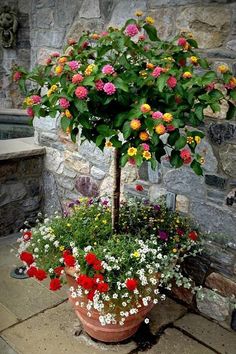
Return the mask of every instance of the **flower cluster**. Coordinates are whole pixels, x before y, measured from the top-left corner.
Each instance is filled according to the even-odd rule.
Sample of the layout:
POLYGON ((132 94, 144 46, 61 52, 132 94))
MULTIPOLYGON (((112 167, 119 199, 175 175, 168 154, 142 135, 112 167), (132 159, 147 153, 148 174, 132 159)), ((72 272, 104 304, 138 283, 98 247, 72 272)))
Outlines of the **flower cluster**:
POLYGON ((85 308, 89 315, 93 309, 98 311, 100 315, 100 321, 103 325, 113 323, 124 324, 126 318, 138 312, 141 306, 148 306, 152 303, 157 303, 162 297, 161 292, 163 288, 170 289, 173 279, 179 284, 184 284, 188 288, 190 283, 181 274, 177 261, 190 253, 190 249, 196 248, 200 237, 199 233, 189 220, 167 210, 163 204, 153 204, 146 201, 131 200, 121 205, 120 221, 120 235, 111 235, 111 214, 110 201, 104 198, 99 200, 81 198, 69 204, 66 216, 62 217, 58 215, 39 224, 33 230, 24 230, 19 241, 19 257, 27 267, 27 273, 29 277, 35 277, 39 282, 50 276, 49 288, 54 291, 60 289, 66 272, 74 275, 76 282, 76 286, 71 287, 71 296, 75 301, 77 305, 85 308))

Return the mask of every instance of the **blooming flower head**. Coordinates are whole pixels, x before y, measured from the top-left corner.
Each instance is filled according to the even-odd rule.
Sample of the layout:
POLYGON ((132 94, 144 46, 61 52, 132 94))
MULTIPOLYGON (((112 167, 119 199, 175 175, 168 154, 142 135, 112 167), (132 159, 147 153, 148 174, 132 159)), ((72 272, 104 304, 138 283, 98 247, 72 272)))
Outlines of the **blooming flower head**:
POLYGON ((41 97, 37 95, 32 95, 31 98, 33 100, 33 104, 39 104, 41 101, 41 97))
POLYGON ((70 46, 76 44, 76 40, 73 38, 68 38, 67 42, 70 46))
POLYGON ((27 115, 32 118, 34 117, 34 112, 32 108, 33 107, 28 107, 26 111, 27 115))
POLYGON ((189 164, 191 161, 191 154, 189 150, 187 149, 183 149, 182 151, 181 149, 180 156, 182 160, 183 160, 184 164, 189 164))
POLYGON ((170 123, 173 119, 173 117, 171 113, 167 113, 163 114, 163 117, 162 118, 165 122, 170 123))
POLYGON ((69 119, 73 118, 72 117, 72 114, 71 113, 67 108, 64 113, 65 113, 65 116, 69 119))
POLYGON ((67 255, 63 255, 64 263, 66 266, 70 267, 74 267, 75 265, 76 260, 75 260, 74 256, 73 256, 70 254, 65 254, 67 255))
POLYGON ((28 106, 32 106, 34 103, 33 99, 31 98, 33 97, 27 97, 24 99, 24 103, 28 106))
POLYGON ((167 81, 167 85, 171 88, 174 88, 176 86, 177 82, 176 78, 174 76, 170 76, 167 81))
POLYGON ((159 77, 162 72, 163 72, 163 68, 158 66, 156 67, 155 67, 151 75, 155 78, 159 77))
POLYGON ((145 19, 145 22, 148 24, 152 25, 156 22, 155 21, 151 16, 147 16, 145 19))
POLYGON ((155 132, 159 135, 163 135, 166 131, 166 129, 164 125, 162 124, 158 124, 155 128, 155 132))
POLYGON ((184 47, 185 47, 185 46, 187 43, 186 39, 184 37, 180 37, 178 40, 178 45, 184 47))
POLYGON ((51 52, 51 57, 59 57, 60 55, 60 53, 58 52, 53 52, 52 54, 51 52))
POLYGON ((87 87, 86 89, 84 86, 80 86, 76 88, 75 93, 76 97, 80 99, 85 99, 87 97, 88 93, 87 87))
POLYGON ((196 231, 191 231, 190 233, 189 231, 188 238, 189 238, 194 241, 196 241, 198 237, 198 235, 196 231))
POLYGON ((61 98, 59 99, 59 103, 61 107, 61 108, 65 109, 69 108, 70 104, 70 102, 65 98, 61 98))
POLYGON ((143 186, 139 184, 138 183, 135 187, 136 191, 140 191, 140 192, 144 190, 143 186))
POLYGON ((126 284, 127 289, 130 291, 134 291, 137 287, 138 283, 136 279, 132 278, 128 278, 130 279, 127 279, 125 284, 126 284))
POLYGON ((187 79, 192 78, 192 73, 188 71, 187 71, 183 73, 182 76, 183 78, 187 79))
POLYGON ((219 72, 223 74, 224 73, 228 72, 229 70, 229 69, 228 65, 221 64, 223 65, 219 65, 217 69, 219 72))
POLYGON ((193 65, 197 65, 198 63, 198 58, 196 56, 192 56, 190 57, 190 61, 193 65))
POLYGON ((141 145, 144 151, 149 151, 150 150, 150 146, 146 143, 142 143, 141 145))
POLYGON ((20 260, 24 262, 29 266, 34 262, 34 258, 32 254, 28 252, 24 251, 20 254, 20 260))
POLYGON ((155 119, 161 119, 163 117, 163 113, 160 112, 160 111, 156 111, 152 113, 152 118, 155 119))
POLYGON ((145 151, 143 152, 143 156, 146 160, 150 160, 151 158, 151 153, 149 151, 145 151))
POLYGON ((128 162, 131 166, 135 166, 136 164, 136 162, 134 158, 130 158, 129 157, 128 162))
POLYGON ((137 130, 140 129, 141 125, 141 123, 139 119, 134 119, 130 122, 130 126, 133 130, 137 130))
POLYGON ((226 87, 224 88, 230 89, 234 89, 236 86, 236 78, 234 77, 232 77, 229 81, 229 83, 224 85, 226 87))
POLYGON ((114 84, 109 82, 109 83, 104 84, 103 91, 108 95, 112 95, 116 92, 116 88, 114 84))
POLYGON ((78 278, 77 279, 77 283, 85 289, 88 290, 92 289, 94 285, 94 279, 89 277, 88 276, 84 274, 80 274, 78 278))
POLYGON ((103 91, 104 83, 101 79, 97 80, 95 83, 95 87, 97 91, 103 91))
POLYGON ((194 143, 194 138, 192 136, 188 136, 187 139, 187 143, 190 144, 194 143))
POLYGON ((145 113, 149 113, 151 110, 151 108, 149 104, 142 104, 140 108, 141 112, 145 114, 145 113))
POLYGON ((139 133, 139 138, 143 141, 147 141, 149 138, 149 134, 145 131, 139 133))
POLYGON ((52 59, 51 58, 47 58, 45 61, 46 66, 47 65, 50 65, 52 63, 52 59))
POLYGON ((97 290, 101 293, 105 293, 108 292, 109 288, 109 285, 107 283, 103 282, 99 282, 97 286, 97 290))
POLYGON ((26 272, 29 277, 34 277, 35 276, 37 272, 37 268, 33 266, 30 266, 30 268, 28 268, 27 272, 26 272))
POLYGON ((162 230, 159 230, 159 236, 161 240, 166 241, 168 240, 168 233, 162 230))
POLYGON ((90 66, 89 64, 85 70, 85 74, 86 76, 90 76, 92 73, 95 67, 95 65, 94 64, 90 64, 90 66))
POLYGON ((133 257, 138 258, 140 257, 140 253, 137 251, 135 251, 132 255, 133 257))
POLYGON ((100 35, 96 33, 95 33, 91 35, 92 39, 94 40, 98 40, 100 37, 100 35))
POLYGON ((195 136, 195 138, 194 139, 197 144, 198 144, 202 141, 201 140, 200 136, 195 136))
POLYGON ((26 242, 30 240, 32 237, 32 231, 28 230, 30 231, 25 231, 23 232, 23 236, 22 236, 24 241, 26 242))
POLYGON ((55 291, 60 289, 61 287, 61 282, 59 278, 53 278, 55 279, 51 279, 50 284, 49 286, 50 290, 55 291))
POLYGON ((102 69, 102 73, 106 75, 112 75, 115 71, 114 67, 112 65, 109 64, 105 65, 102 69))
POLYGON ((125 34, 130 37, 133 37, 138 34, 139 30, 136 24, 129 24, 125 29, 125 34))
POLYGON ((59 75, 63 72, 63 67, 61 65, 58 65, 57 67, 56 65, 55 72, 58 76, 59 75))
POLYGON ((105 147, 110 148, 113 146, 112 142, 108 140, 107 142, 106 140, 105 147))
POLYGON ((144 34, 141 34, 139 37, 140 42, 141 41, 144 41, 146 38, 144 34))
POLYGON ((205 89, 207 89, 205 90, 209 92, 212 91, 215 87, 215 83, 213 82, 211 83, 207 85, 206 85, 205 89))
POLYGON ((62 65, 66 63, 67 62, 67 58, 65 57, 61 57, 58 59, 58 63, 62 64, 62 65))
POLYGON ((22 76, 22 73, 18 71, 17 71, 15 72, 14 72, 13 76, 13 80, 16 81, 20 80, 22 76))
POLYGON ((84 78, 81 74, 78 73, 78 74, 73 75, 72 79, 72 83, 75 84, 82 82, 84 78))
POLYGON ((135 16, 139 17, 143 16, 143 12, 141 10, 138 10, 135 12, 135 16))
POLYGON ((97 260, 97 258, 95 254, 93 253, 88 253, 85 257, 86 262, 90 265, 93 265, 97 260))
POLYGON ((36 273, 35 274, 36 279, 40 281, 41 281, 47 278, 47 273, 42 269, 37 269, 36 273))
POLYGON ((137 153, 137 149, 133 147, 130 147, 127 152, 129 156, 135 156, 137 153))

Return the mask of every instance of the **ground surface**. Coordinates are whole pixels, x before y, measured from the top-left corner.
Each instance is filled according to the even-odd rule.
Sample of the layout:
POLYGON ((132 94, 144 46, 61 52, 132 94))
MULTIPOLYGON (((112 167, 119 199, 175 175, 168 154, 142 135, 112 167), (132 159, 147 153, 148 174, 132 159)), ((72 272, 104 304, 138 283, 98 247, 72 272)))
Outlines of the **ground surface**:
POLYGON ((236 333, 228 331, 217 324, 201 316, 188 312, 186 308, 170 299, 156 306, 150 315, 150 325, 142 327, 135 337, 123 344, 115 345, 108 345, 94 341, 81 331, 80 325, 67 301, 67 294, 65 288, 56 293, 50 292, 47 288, 47 282, 41 283, 31 279, 18 280, 10 277, 10 272, 18 263, 14 255, 10 250, 16 248, 15 237, 0 238, 0 354, 99 354, 104 352, 108 354, 117 353, 121 354, 130 353, 140 353, 145 349, 146 354, 209 354, 213 353, 228 354, 236 354, 236 333))

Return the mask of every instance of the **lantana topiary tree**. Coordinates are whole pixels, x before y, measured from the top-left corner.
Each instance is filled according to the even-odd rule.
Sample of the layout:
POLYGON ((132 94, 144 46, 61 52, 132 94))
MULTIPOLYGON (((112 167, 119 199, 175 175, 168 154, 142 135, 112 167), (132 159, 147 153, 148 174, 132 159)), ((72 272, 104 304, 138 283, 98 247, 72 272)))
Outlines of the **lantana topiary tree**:
POLYGON ((136 13, 138 20, 131 19, 120 29, 110 27, 107 32, 83 34, 78 42, 70 38, 63 54, 52 53, 44 65, 38 65, 30 73, 19 67, 14 73, 13 79, 17 81, 26 97, 24 104, 30 118, 50 116, 54 118, 60 113, 62 129, 70 134, 72 141, 76 143, 76 137, 80 130, 82 140, 92 141, 102 150, 106 147, 114 147, 114 185, 112 219, 114 233, 118 232, 119 222, 120 184, 121 169, 127 162, 140 166, 143 161, 150 161, 152 168, 165 156, 169 159, 171 166, 178 168, 184 164, 190 166, 197 175, 202 175, 203 171, 204 157, 195 152, 196 148, 204 136, 203 132, 192 128, 199 126, 204 120, 204 109, 210 106, 214 113, 220 110, 222 99, 228 100, 227 120, 235 116, 236 81, 227 65, 220 65, 216 71, 211 70, 206 59, 198 57, 197 44, 190 33, 183 33, 170 41, 164 41, 158 38, 157 31, 154 25, 154 20, 150 17, 143 18, 140 11, 136 13), (34 81, 33 89, 27 89, 26 80, 34 81))

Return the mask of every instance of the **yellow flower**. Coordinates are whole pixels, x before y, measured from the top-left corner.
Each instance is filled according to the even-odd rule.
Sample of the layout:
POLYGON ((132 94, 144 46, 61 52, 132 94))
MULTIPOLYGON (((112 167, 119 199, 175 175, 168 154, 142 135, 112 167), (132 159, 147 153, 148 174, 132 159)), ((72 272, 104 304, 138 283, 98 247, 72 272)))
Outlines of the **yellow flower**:
POLYGON ((50 89, 53 93, 54 92, 57 91, 58 87, 57 85, 52 85, 50 89))
POLYGON ((143 157, 147 160, 151 159, 151 153, 148 151, 144 151, 143 153, 143 157))
POLYGON ((137 251, 135 251, 132 255, 133 257, 138 258, 140 257, 140 253, 137 251))
POLYGON ((135 16, 139 17, 143 16, 143 12, 141 10, 138 10, 135 12, 135 16))
POLYGON ((64 251, 65 247, 64 246, 60 246, 59 249, 60 251, 64 251))
POLYGON ((183 73, 182 77, 185 78, 191 78, 192 77, 192 73, 187 71, 183 73))
POLYGON ((199 136, 195 136, 195 141, 198 145, 201 141, 201 138, 199 136))
POLYGON ((201 157, 199 162, 201 163, 199 164, 204 164, 205 162, 205 158, 203 157, 201 157))
POLYGON ((228 66, 223 64, 224 65, 219 65, 217 69, 219 72, 223 74, 224 73, 228 72, 229 71, 229 67, 228 66))
POLYGON ((134 119, 130 122, 130 126, 133 130, 137 130, 141 127, 141 123, 140 120, 136 119, 134 119))
POLYGON ((142 104, 141 107, 141 112, 143 113, 147 113, 151 111, 151 108, 149 104, 142 104))
POLYGON ((162 118, 165 122, 170 123, 173 119, 173 117, 171 113, 165 113, 162 118))
POLYGON ((107 220, 102 220, 103 225, 104 224, 107 224, 107 220))
POLYGON ((60 57, 58 60, 59 63, 61 64, 65 64, 67 60, 67 58, 65 57, 60 57))
POLYGON ((151 25, 152 25, 156 22, 155 21, 151 16, 147 16, 145 19, 145 22, 151 25))
POLYGON ((141 76, 145 79, 146 77, 147 79, 148 73, 144 70, 139 72, 140 76, 141 76))
POLYGON ((50 88, 47 93, 47 97, 50 97, 52 93, 52 90, 50 88))
POLYGON ((142 141, 147 141, 149 139, 149 135, 145 130, 144 132, 140 132, 139 137, 142 141))
POLYGON ((56 74, 60 75, 62 73, 63 69, 63 67, 59 65, 57 67, 56 65, 55 72, 56 74))
POLYGON ((162 124, 160 124, 155 127, 155 132, 160 135, 164 134, 166 131, 165 126, 162 124))
POLYGON ((128 150, 128 155, 131 156, 135 156, 137 153, 137 149, 133 147, 130 147, 128 150))
POLYGON ((66 224, 67 227, 71 227, 71 224, 69 223, 66 224))
POLYGON ((90 64, 90 66, 89 64, 85 70, 85 75, 87 76, 91 75, 95 67, 95 65, 94 64, 90 64))
POLYGON ((26 97, 24 101, 24 104, 25 102, 27 106, 32 106, 34 102, 33 101, 31 97, 26 97))
POLYGON ((72 115, 68 109, 66 109, 65 112, 65 116, 69 119, 73 118, 72 117, 72 115))
POLYGON ((191 55, 190 60, 192 64, 197 64, 198 62, 198 58, 196 56, 192 56, 191 55))
POLYGON ((113 146, 112 142, 108 140, 107 142, 106 140, 105 147, 110 148, 113 146))
POLYGON ((192 144, 194 142, 194 138, 192 136, 188 136, 187 138, 187 142, 188 144, 192 144))
POLYGON ((175 248, 173 248, 172 252, 175 253, 177 253, 177 249, 175 248))

